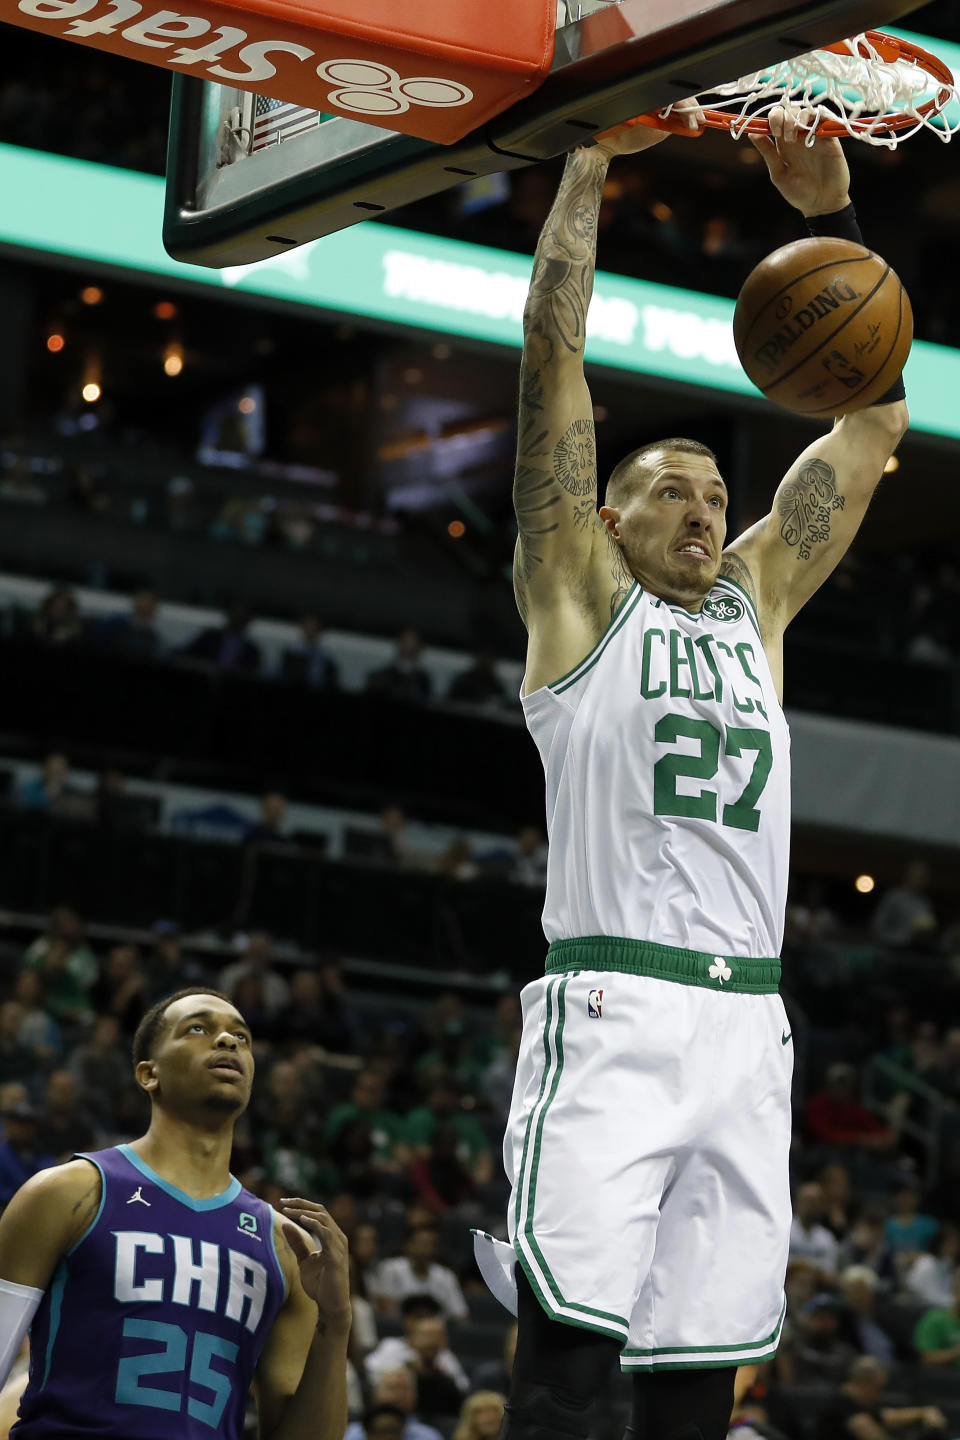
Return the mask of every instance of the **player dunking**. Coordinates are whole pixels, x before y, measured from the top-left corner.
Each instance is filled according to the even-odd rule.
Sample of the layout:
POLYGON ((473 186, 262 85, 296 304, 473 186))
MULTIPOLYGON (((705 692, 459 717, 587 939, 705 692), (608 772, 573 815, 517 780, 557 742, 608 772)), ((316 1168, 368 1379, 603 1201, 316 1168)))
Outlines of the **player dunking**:
POLYGON ((263 1440, 341 1440, 346 1423, 346 1350, 351 1318, 346 1240, 323 1206, 296 1197, 282 1203, 283 1218, 233 1179, 228 1170, 235 1123, 249 1102, 254 1069, 250 1031, 228 998, 217 992, 189 988, 150 1009, 133 1040, 137 1081, 153 1102, 150 1129, 138 1140, 40 1172, 19 1190, 0 1219, 0 1383, 4 1380, 31 1320, 31 1371, 12 1433, 19 1440, 89 1436, 152 1440, 239 1440, 251 1381, 255 1384, 263 1440))
MULTIPOLYGON (((592 406, 583 371, 584 330, 593 281, 598 214, 608 162, 665 138, 645 128, 621 128, 571 155, 537 249, 525 314, 515 498, 519 530, 514 569, 516 599, 529 634, 522 704, 545 768, 550 849, 544 927, 550 943, 545 976, 523 990, 523 1037, 504 1151, 510 1181, 509 1246, 478 1236, 478 1259, 489 1284, 518 1315, 519 1336, 505 1428, 511 1440, 588 1436, 595 1398, 616 1356, 635 1379, 630 1433, 640 1440, 721 1440, 727 1433, 736 1369, 774 1353, 782 1326, 789 1219, 788 1161, 792 1044, 777 986, 789 849, 789 738, 781 706, 782 632, 847 551, 908 418, 899 381, 877 406, 845 417, 800 456, 778 489, 771 513, 725 548, 727 490, 712 452, 694 440, 666 439, 628 455, 611 474, 599 515, 592 406)), ((844 153, 836 140, 803 146, 794 114, 772 115, 773 140, 758 143, 774 184, 817 233, 857 238, 844 153)))

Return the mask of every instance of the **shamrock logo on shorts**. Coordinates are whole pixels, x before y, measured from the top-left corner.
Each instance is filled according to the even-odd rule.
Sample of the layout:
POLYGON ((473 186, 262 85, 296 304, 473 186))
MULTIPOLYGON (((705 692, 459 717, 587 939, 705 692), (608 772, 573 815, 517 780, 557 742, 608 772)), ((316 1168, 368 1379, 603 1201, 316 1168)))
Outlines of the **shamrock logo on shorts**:
POLYGON ((729 980, 732 976, 732 970, 725 962, 722 956, 714 956, 714 963, 710 965, 708 972, 711 979, 718 980, 722 983, 729 980))

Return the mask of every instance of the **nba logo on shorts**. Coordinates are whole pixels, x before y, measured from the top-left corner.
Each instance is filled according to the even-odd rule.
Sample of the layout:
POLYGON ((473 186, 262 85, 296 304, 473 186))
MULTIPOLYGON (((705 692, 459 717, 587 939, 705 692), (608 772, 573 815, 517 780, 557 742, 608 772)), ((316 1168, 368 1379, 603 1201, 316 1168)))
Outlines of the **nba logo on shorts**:
POLYGON ((588 993, 588 1018, 602 1018, 602 1013, 603 989, 591 989, 588 993))

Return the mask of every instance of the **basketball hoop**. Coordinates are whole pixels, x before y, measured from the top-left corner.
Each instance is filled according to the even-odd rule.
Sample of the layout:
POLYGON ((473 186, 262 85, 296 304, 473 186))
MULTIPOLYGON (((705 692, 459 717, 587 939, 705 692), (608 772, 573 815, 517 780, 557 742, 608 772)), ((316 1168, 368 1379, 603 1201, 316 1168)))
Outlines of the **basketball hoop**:
POLYGON ((769 111, 784 104, 814 112, 804 143, 812 146, 817 136, 850 137, 872 145, 893 149, 903 140, 926 127, 946 143, 960 127, 960 115, 952 119, 942 113, 948 103, 958 97, 950 69, 938 57, 910 42, 885 33, 869 30, 850 39, 836 42, 716 87, 695 97, 703 110, 704 126, 694 131, 671 107, 639 118, 640 122, 690 136, 702 134, 705 127, 728 130, 736 139, 743 134, 770 135, 769 111))

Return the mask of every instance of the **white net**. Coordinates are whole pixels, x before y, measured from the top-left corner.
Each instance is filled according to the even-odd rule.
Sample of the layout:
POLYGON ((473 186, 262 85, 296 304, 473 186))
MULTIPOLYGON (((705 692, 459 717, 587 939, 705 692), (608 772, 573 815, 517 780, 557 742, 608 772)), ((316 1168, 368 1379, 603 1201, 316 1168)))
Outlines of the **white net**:
MULTIPOLYGON (((946 143, 960 127, 960 111, 955 88, 935 78, 918 61, 904 58, 887 61, 865 33, 845 42, 846 53, 816 50, 716 87, 696 98, 703 106, 722 111, 734 136, 738 137, 751 120, 765 117, 779 104, 812 111, 805 143, 811 146, 823 121, 838 122, 849 136, 873 145, 893 149, 902 141, 925 127, 946 143), (889 127, 892 113, 914 123, 899 121, 896 130, 889 127)), ((672 106, 660 113, 668 116, 672 106)))

